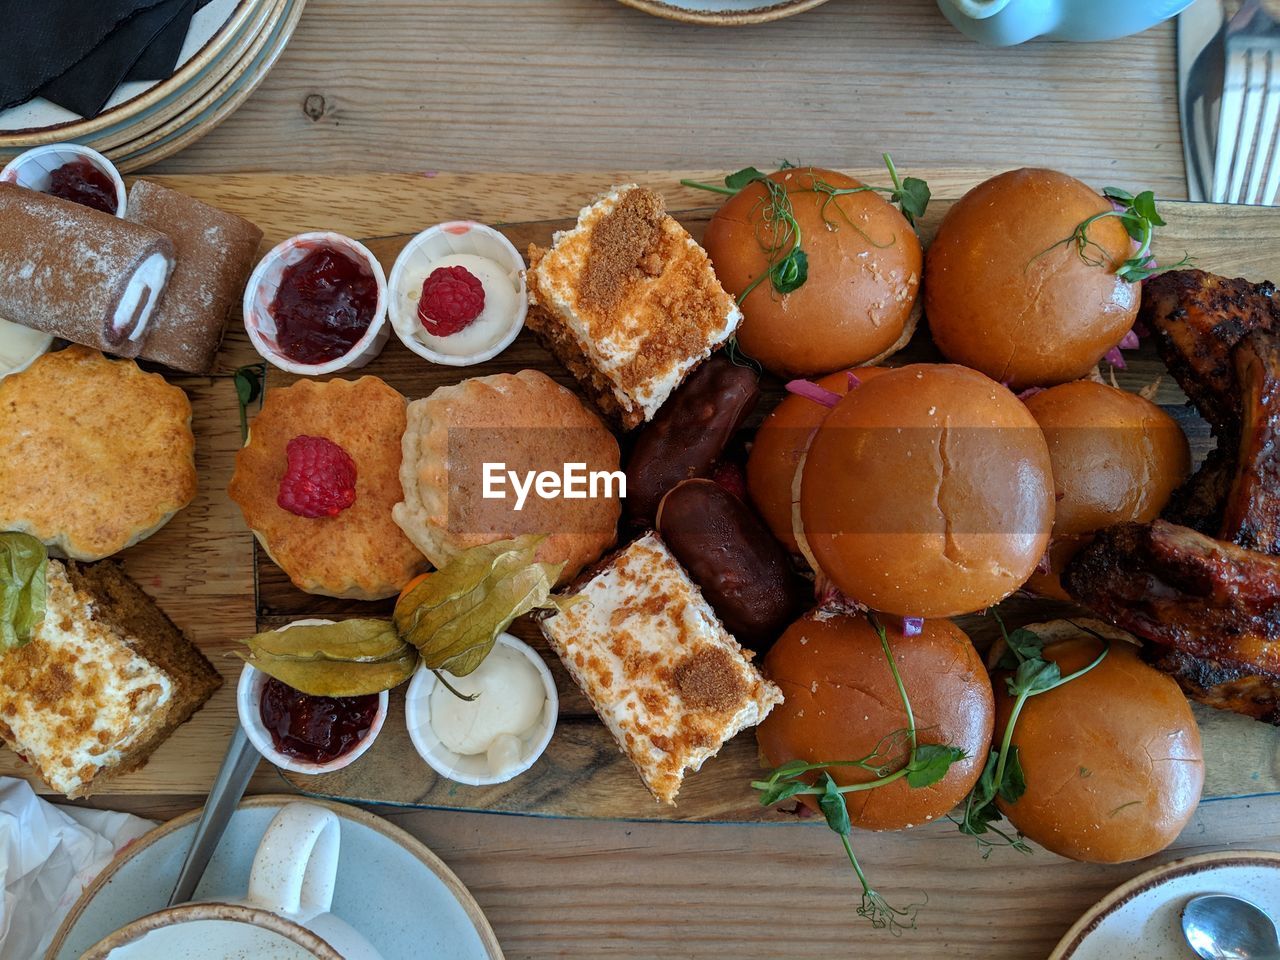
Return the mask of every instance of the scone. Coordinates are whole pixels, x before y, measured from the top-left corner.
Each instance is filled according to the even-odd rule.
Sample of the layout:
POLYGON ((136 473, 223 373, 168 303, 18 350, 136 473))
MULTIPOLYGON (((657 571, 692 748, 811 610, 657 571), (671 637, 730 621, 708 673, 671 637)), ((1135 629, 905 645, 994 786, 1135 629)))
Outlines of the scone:
POLYGON ((650 190, 629 184, 617 186, 580 211, 575 228, 556 233, 551 250, 530 246, 527 278, 531 307, 525 324, 556 355, 600 409, 628 430, 651 419, 691 370, 732 336, 743 316, 736 303, 723 289, 707 255, 680 223, 666 213, 662 197, 650 190))
POLYGON ((372 600, 393 596, 426 565, 423 557, 392 519, 392 507, 400 497, 400 441, 406 425, 406 398, 377 377, 366 376, 357 380, 305 381, 267 391, 261 411, 252 423, 248 443, 238 454, 229 492, 261 546, 298 588, 309 593, 342 598, 372 600))
POLYGON ((410 402, 400 471, 403 499, 393 509, 394 520, 437 567, 471 547, 527 534, 546 535, 537 552, 538 561, 565 564, 559 582, 567 582, 614 543, 620 511, 621 478, 618 442, 601 421, 573 393, 537 370, 475 378, 435 390, 429 397, 410 402), (529 477, 544 472, 564 476, 570 463, 582 487, 565 485, 561 493, 582 495, 543 496, 529 484, 529 477))
POLYGON ((74 346, 38 358, 27 370, 0 380, 0 530, 21 531, 45 542, 55 554, 87 562, 107 557, 151 535, 194 498, 197 486, 190 404, 185 393, 156 374, 143 372, 134 362, 109 360, 96 350, 74 346))

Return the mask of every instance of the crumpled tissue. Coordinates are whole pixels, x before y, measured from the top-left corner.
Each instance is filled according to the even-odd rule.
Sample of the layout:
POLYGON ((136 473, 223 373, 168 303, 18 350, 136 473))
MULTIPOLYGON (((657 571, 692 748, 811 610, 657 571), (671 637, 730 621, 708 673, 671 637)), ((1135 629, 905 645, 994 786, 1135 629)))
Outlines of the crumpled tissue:
POLYGON ((82 891, 120 850, 155 826, 153 822, 124 813, 54 805, 38 797, 26 781, 0 776, 0 884, 3 888, 3 903, 0 907, 0 960, 32 960, 43 955, 63 919, 82 891))

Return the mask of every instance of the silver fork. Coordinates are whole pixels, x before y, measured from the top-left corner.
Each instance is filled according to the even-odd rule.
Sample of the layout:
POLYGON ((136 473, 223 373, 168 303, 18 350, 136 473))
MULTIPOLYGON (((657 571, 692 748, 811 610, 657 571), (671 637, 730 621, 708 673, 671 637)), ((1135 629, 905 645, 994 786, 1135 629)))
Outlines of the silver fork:
POLYGON ((1280 186, 1280 151, 1277 147, 1276 136, 1280 112, 1280 24, 1264 9, 1260 0, 1247 0, 1226 24, 1224 82, 1220 105, 1211 197, 1212 202, 1274 205, 1280 186))

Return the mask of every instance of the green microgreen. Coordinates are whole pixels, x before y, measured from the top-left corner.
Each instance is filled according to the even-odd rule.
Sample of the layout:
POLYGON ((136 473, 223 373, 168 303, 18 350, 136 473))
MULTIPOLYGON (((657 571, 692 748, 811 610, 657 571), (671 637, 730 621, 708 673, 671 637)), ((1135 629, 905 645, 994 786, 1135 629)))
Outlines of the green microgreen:
POLYGON ((1073 247, 1080 259, 1090 266, 1107 267, 1111 260, 1105 248, 1089 237, 1089 229, 1093 224, 1106 219, 1118 219, 1137 246, 1133 253, 1116 268, 1115 273, 1121 279, 1130 283, 1137 283, 1157 273, 1185 266, 1192 261, 1188 254, 1176 263, 1161 267, 1157 265, 1151 252, 1151 245, 1157 228, 1166 226, 1166 222, 1158 212, 1153 191, 1147 190, 1135 195, 1119 188, 1106 187, 1102 195, 1114 205, 1115 209, 1096 214, 1080 222, 1070 236, 1054 244, 1036 257, 1043 256, 1059 246, 1066 245, 1073 247))
POLYGON ((238 402, 242 444, 247 443, 249 431, 248 420, 248 408, 261 398, 265 381, 266 371, 266 363, 258 363, 240 367, 235 372, 233 380, 238 402))
POLYGON ((1017 746, 1012 743, 1014 730, 1026 702, 1031 698, 1058 688, 1083 676, 1099 665, 1110 652, 1110 641, 1090 628, 1072 623, 1080 630, 1100 640, 1104 647, 1090 664, 1064 677, 1056 663, 1043 658, 1043 640, 1032 631, 1022 628, 1008 632, 999 614, 992 610, 1006 647, 996 668, 1011 674, 1005 678, 1006 688, 1014 701, 999 747, 991 750, 979 780, 966 799, 959 819, 953 818, 961 832, 976 838, 985 859, 995 845, 1008 845, 1023 853, 1031 853, 1030 848, 1019 834, 1012 835, 994 825, 1003 818, 997 803, 998 798, 1008 804, 1016 804, 1026 792, 1026 780, 1017 746), (988 838, 989 833, 998 838, 995 842, 988 838))
POLYGON ((952 765, 967 757, 963 749, 952 745, 922 744, 913 710, 885 629, 874 616, 869 614, 868 619, 877 634, 906 715, 907 727, 885 734, 869 754, 859 759, 815 762, 792 760, 774 769, 766 779, 751 782, 759 793, 762 806, 771 806, 797 796, 814 796, 829 828, 838 835, 862 888, 862 898, 857 913, 879 929, 887 928, 896 935, 914 927, 920 903, 897 909, 872 888, 854 853, 850 839, 851 823, 844 795, 876 789, 903 779, 911 789, 929 787, 944 778, 952 765), (851 784, 838 785, 830 770, 842 767, 855 767, 869 772, 873 779, 851 784))
MULTIPOLYGON (((841 224, 828 213, 833 202, 842 220, 876 247, 887 247, 893 243, 893 238, 883 244, 875 242, 838 206, 837 198, 853 194, 872 191, 888 193, 890 201, 898 205, 907 221, 914 226, 924 214, 930 198, 930 191, 926 181, 911 177, 901 178, 889 154, 885 153, 883 157, 893 186, 866 185, 850 188, 838 188, 811 173, 809 186, 791 188, 754 167, 746 167, 725 177, 723 185, 686 179, 680 181, 683 185, 732 197, 756 183, 765 190, 752 209, 752 219, 759 218, 756 228, 756 239, 766 259, 767 268, 752 280, 737 298, 740 303, 767 278, 776 293, 785 295, 803 286, 808 278, 809 259, 803 247, 803 232, 794 212, 791 197, 793 193, 814 193, 822 196, 820 215, 828 230, 838 230, 841 224)), ((783 162, 779 170, 794 169, 792 164, 783 162)))

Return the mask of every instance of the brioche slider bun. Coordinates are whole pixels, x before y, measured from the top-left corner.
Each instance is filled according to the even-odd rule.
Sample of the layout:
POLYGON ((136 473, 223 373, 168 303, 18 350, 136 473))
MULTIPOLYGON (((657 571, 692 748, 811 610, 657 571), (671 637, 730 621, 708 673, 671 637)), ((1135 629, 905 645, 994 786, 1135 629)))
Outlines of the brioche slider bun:
POLYGON ((1055 386, 1026 398, 1025 405, 1039 424, 1049 446, 1057 503, 1049 555, 1050 572, 1033 574, 1027 586, 1042 595, 1069 600, 1058 578, 1069 559, 1101 528, 1123 522, 1150 522, 1160 514, 1174 491, 1186 480, 1191 466, 1188 440, 1177 422, 1160 407, 1143 397, 1089 379, 1055 386))
MULTIPOLYGON (((899 736, 909 725, 902 701, 876 631, 865 617, 811 613, 793 624, 773 646, 761 665, 765 674, 782 689, 785 698, 757 728, 758 745, 770 768, 798 759, 808 762, 862 759, 889 743, 891 772, 903 764, 907 748, 899 736)), ((985 667, 966 635, 948 620, 929 620, 920 635, 908 638, 890 626, 886 634, 914 714, 920 744, 952 745, 963 749, 966 757, 952 764, 943 778, 929 787, 911 788, 904 778, 877 788, 844 795, 852 823, 863 829, 888 830, 913 826, 944 816, 963 799, 978 779, 988 755, 994 720, 992 688, 985 667)), ((829 767, 830 775, 841 785, 872 781, 876 776, 860 767, 829 767)), ((816 798, 804 795, 800 799, 816 811, 816 798)))
MULTIPOLYGON (((823 191, 863 188, 862 182, 831 170, 808 167, 779 170, 768 178, 785 186, 808 262, 807 280, 791 293, 778 293, 765 276, 741 301, 744 319, 736 332, 739 346, 773 373, 786 377, 807 377, 878 360, 901 348, 910 338, 918 318, 917 303, 923 259, 920 242, 912 226, 886 198, 871 190, 835 196, 823 191)), ((774 259, 789 252, 790 240, 781 224, 766 215, 770 205, 766 186, 756 181, 723 204, 706 229, 703 244, 726 291, 737 297, 769 270, 774 259), (786 244, 772 259, 767 248, 774 244, 786 244)))
POLYGON ((1084 377, 1133 325, 1139 305, 1140 286, 1118 278, 1115 271, 1131 254, 1131 238, 1115 217, 1096 221, 1087 230, 1088 247, 1082 253, 1074 242, 1065 242, 1087 218, 1113 209, 1108 201, 1082 182, 1062 173, 1040 169, 1022 169, 1001 174, 973 188, 946 213, 926 258, 925 312, 934 342, 948 359, 974 368, 1016 389, 1055 384, 1084 377))
MULTIPOLYGON (((1167 847, 1189 821, 1200 798, 1205 776, 1200 734, 1188 702, 1174 680, 1142 662, 1133 638, 1096 621, 1078 620, 1077 624, 1113 639, 1107 656, 1087 674, 1025 701, 1012 735, 1026 782, 1026 791, 1014 804, 998 798, 999 809, 1021 833, 1052 852, 1077 860, 1101 863, 1127 862, 1149 856, 1167 847)), ((1028 626, 1045 641, 1042 657, 1057 664, 1064 677, 1089 665, 1101 652, 1103 642, 1066 620, 1028 626)), ((995 674, 997 743, 1002 737, 1014 703, 1005 683, 1006 672, 995 674)))
MULTIPOLYGON (((789 393, 761 424, 753 440, 746 466, 746 482, 750 498, 774 535, 793 553, 800 552, 793 529, 793 488, 796 473, 813 434, 825 419, 831 408, 809 397, 789 393)), ((860 367, 855 370, 839 371, 817 379, 816 386, 822 390, 843 396, 852 388, 884 372, 886 367, 860 367)))
POLYGON ((801 472, 799 511, 804 553, 836 587, 854 601, 898 616, 947 617, 982 610, 1009 595, 1025 582, 1044 555, 1055 511, 1049 452, 1042 433, 1026 407, 1011 392, 975 370, 948 364, 917 364, 886 371, 853 390, 830 411, 809 446, 801 472))

